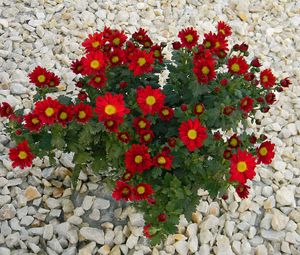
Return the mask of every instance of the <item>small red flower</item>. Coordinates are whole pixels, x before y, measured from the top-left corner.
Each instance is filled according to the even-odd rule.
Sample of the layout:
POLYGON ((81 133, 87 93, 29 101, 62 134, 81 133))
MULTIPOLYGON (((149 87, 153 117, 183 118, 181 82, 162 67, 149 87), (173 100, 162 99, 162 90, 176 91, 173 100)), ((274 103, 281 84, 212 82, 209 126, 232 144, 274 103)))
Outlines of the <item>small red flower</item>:
POLYGON ((214 138, 217 142, 218 141, 222 139, 222 134, 218 131, 214 133, 214 138))
POLYGON ((239 50, 243 52, 247 52, 249 46, 245 43, 244 42, 239 46, 239 50))
POLYGON ((220 82, 221 85, 223 86, 227 86, 228 84, 228 80, 225 78, 223 78, 220 82))
POLYGON ((129 140, 130 140, 130 136, 128 132, 119 132, 117 136, 119 141, 124 142, 122 143, 128 144, 129 140))
POLYGON ((190 49, 192 48, 197 44, 199 37, 196 30, 194 28, 190 27, 189 28, 183 29, 178 33, 178 37, 180 38, 182 45, 182 46, 187 48, 190 49))
POLYGON ((121 48, 126 41, 127 40, 127 36, 125 35, 124 31, 114 30, 112 30, 111 35, 109 37, 110 46, 116 48, 121 48))
POLYGON ((9 103, 5 102, 2 102, 2 104, 0 104, 0 117, 8 117, 13 114, 13 110, 9 103))
POLYGON ((142 133, 140 132, 144 130, 148 130, 150 129, 151 121, 147 119, 144 117, 137 117, 133 119, 133 125, 136 130, 136 131, 138 134, 142 133))
POLYGON ((253 135, 249 137, 249 141, 251 144, 255 144, 257 140, 256 136, 254 135, 253 135))
POLYGON ((251 62, 251 66, 255 67, 259 67, 257 68, 261 67, 261 65, 258 58, 256 56, 251 62))
POLYGON ((196 61, 196 63, 194 60, 194 66, 193 71, 197 78, 199 83, 206 84, 215 79, 216 75, 215 66, 215 62, 213 58, 209 58, 207 59, 203 58, 196 61))
POLYGON ((204 104, 200 103, 199 103, 195 105, 194 108, 194 113, 197 115, 202 115, 204 113, 205 109, 204 104))
POLYGON ((120 89, 123 89, 127 87, 128 85, 129 84, 125 81, 121 81, 123 82, 120 82, 119 87, 120 85, 120 89))
POLYGON ((58 86, 60 82, 60 78, 58 76, 51 72, 48 72, 48 86, 50 87, 54 87, 58 86))
POLYGON ((177 142, 176 143, 176 138, 175 137, 171 137, 167 139, 169 140, 167 141, 169 146, 172 148, 174 148, 175 147, 177 142))
POLYGON ((24 167, 29 167, 32 165, 32 161, 34 157, 34 155, 32 154, 28 145, 28 142, 25 140, 18 144, 16 148, 11 148, 9 152, 9 157, 12 162, 13 160, 13 164, 12 165, 14 168, 19 166, 22 169, 26 168, 24 167))
POLYGON ((145 225, 143 229, 144 235, 146 238, 151 238, 154 236, 150 234, 150 232, 151 224, 146 224, 148 225, 145 225))
POLYGON ((139 134, 140 134, 140 143, 149 143, 153 140, 154 136, 154 134, 152 130, 141 130, 139 134))
POLYGON ((140 28, 137 32, 133 33, 132 38, 138 42, 141 43, 143 43, 144 39, 147 34, 146 30, 145 30, 142 28, 140 28))
POLYGON ((241 142, 239 138, 238 139, 237 134, 235 134, 231 136, 228 140, 228 146, 231 148, 238 148, 240 146, 241 142))
POLYGON ((127 171, 123 174, 122 179, 125 183, 126 182, 130 180, 131 178, 132 180, 133 175, 134 177, 133 173, 127 171))
POLYGON ((83 66, 82 59, 78 60, 79 59, 75 60, 74 60, 71 65, 71 70, 76 74, 81 74, 83 70, 83 66))
POLYGON ((281 80, 280 83, 282 87, 290 87, 288 86, 292 84, 290 80, 288 79, 290 78, 285 78, 281 80))
POLYGON ((228 160, 231 159, 232 155, 232 151, 228 149, 226 149, 225 151, 224 149, 223 156, 224 158, 228 160))
POLYGON ((177 50, 181 48, 182 46, 180 42, 178 41, 174 42, 172 44, 174 50, 177 50))
POLYGON ((148 53, 147 51, 143 50, 136 49, 133 53, 133 54, 129 59, 129 63, 128 67, 132 72, 133 70, 133 75, 136 76, 142 75, 142 74, 151 72, 154 68, 152 64, 154 63, 153 51, 148 53))
POLYGON ((74 114, 76 118, 77 122, 83 124, 88 122, 92 116, 93 114, 93 110, 91 105, 85 104, 81 102, 77 105, 74 106, 74 114))
POLYGON ((61 105, 58 100, 47 97, 45 100, 41 101, 35 103, 35 112, 37 113, 43 124, 53 124, 56 120, 58 111, 61 105))
POLYGON ((247 198, 249 194, 249 189, 251 188, 247 185, 243 184, 239 184, 236 188, 236 191, 240 198, 243 199, 247 198))
POLYGON ((29 78, 31 83, 33 83, 38 87, 44 87, 49 84, 49 73, 46 69, 41 67, 42 66, 37 66, 31 73, 30 72, 28 76, 29 78))
POLYGON ((153 165, 157 167, 160 167, 167 170, 170 170, 172 166, 172 161, 174 157, 174 156, 167 154, 169 153, 163 152, 157 155, 153 158, 153 165))
POLYGON ((133 144, 131 148, 125 153, 125 165, 127 170, 133 173, 137 172, 142 173, 146 170, 148 170, 152 165, 152 163, 150 155, 148 152, 148 147, 144 145, 133 144))
POLYGON ((150 50, 153 52, 153 56, 157 61, 158 59, 159 63, 163 63, 162 47, 156 44, 157 45, 153 45, 150 50))
POLYGON ((72 105, 66 106, 68 105, 61 105, 59 108, 57 116, 57 121, 64 127, 66 127, 67 123, 70 123, 73 119, 74 114, 73 110, 73 106, 72 105))
POLYGON ((276 97, 274 93, 268 93, 265 97, 265 99, 267 103, 267 104, 272 105, 275 101, 276 103, 276 97))
POLYGON ((98 71, 102 71, 105 69, 106 65, 105 57, 103 53, 100 51, 96 51, 98 52, 91 52, 86 55, 82 60, 83 69, 82 74, 87 75, 96 74, 100 72, 98 71))
POLYGON ((255 75, 253 73, 249 72, 248 72, 244 74, 244 79, 247 81, 252 81, 255 77, 255 75))
POLYGON ((247 96, 246 97, 240 100, 240 109, 246 113, 250 112, 253 108, 253 104, 254 100, 251 98, 247 96))
POLYGON ((228 69, 230 73, 235 74, 240 74, 238 75, 245 74, 247 71, 249 66, 248 65, 245 59, 241 56, 235 56, 229 59, 228 60, 228 69))
POLYGON ((145 47, 143 48, 147 48, 147 49, 151 47, 153 44, 153 43, 149 36, 147 35, 146 34, 143 40, 142 45, 145 47))
POLYGON ((229 25, 222 21, 219 21, 217 27, 218 34, 223 36, 226 37, 230 36, 232 34, 231 29, 231 27, 229 25))
POLYGON ((274 152, 274 147, 275 145, 268 141, 264 142, 260 145, 260 147, 255 151, 257 151, 258 163, 269 164, 271 163, 273 158, 274 158, 275 153, 274 152))
POLYGON ((109 58, 110 66, 113 67, 118 66, 124 64, 126 61, 126 54, 124 50, 117 48, 116 48, 109 54, 109 58))
POLYGON ((186 104, 182 104, 180 107, 182 111, 186 111, 188 107, 186 104))
POLYGON ((232 106, 225 106, 223 110, 223 114, 228 116, 232 114, 233 112, 234 110, 235 112, 236 108, 232 106))
POLYGON ((93 87, 99 89, 105 86, 105 84, 107 80, 105 73, 106 72, 99 72, 93 76, 92 77, 89 81, 88 84, 93 87))
POLYGON ((276 81, 276 77, 275 77, 270 69, 265 69, 267 70, 263 70, 260 74, 260 82, 264 88, 269 88, 274 86, 276 81))
POLYGON ((165 106, 163 106, 160 110, 158 114, 159 114, 160 119, 163 121, 170 121, 174 116, 174 110, 172 108, 165 106))
POLYGON ((33 112, 24 116, 25 122, 24 127, 30 130, 30 132, 36 131, 36 132, 40 130, 43 125, 42 122, 39 117, 35 112, 33 112))
POLYGON ((126 183, 121 181, 117 181, 116 184, 116 186, 112 194, 112 197, 116 200, 118 201, 122 199, 126 201, 131 200, 133 200, 133 196, 132 189, 133 189, 130 185, 126 183))
POLYGON ((82 43, 82 46, 85 47, 87 53, 88 52, 98 51, 100 50, 102 46, 104 46, 107 40, 104 38, 103 37, 103 33, 96 32, 93 34, 89 34, 87 39, 82 43))
POLYGON ((163 213, 160 213, 157 218, 158 221, 161 222, 166 222, 167 220, 167 214, 163 213))
POLYGON ((111 132, 115 132, 115 133, 119 132, 118 130, 119 124, 118 122, 112 119, 108 119, 104 121, 104 125, 110 133, 111 132))
POLYGON ((133 188, 134 199, 138 201, 141 200, 145 200, 149 198, 154 192, 154 191, 151 185, 145 183, 141 183, 139 184, 133 188))

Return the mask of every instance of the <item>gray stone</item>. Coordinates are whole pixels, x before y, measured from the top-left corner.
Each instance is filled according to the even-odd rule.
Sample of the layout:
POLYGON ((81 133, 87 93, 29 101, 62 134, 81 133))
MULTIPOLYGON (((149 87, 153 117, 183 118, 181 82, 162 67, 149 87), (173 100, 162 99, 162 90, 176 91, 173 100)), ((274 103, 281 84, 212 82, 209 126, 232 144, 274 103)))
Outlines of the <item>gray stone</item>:
POLYGON ((2 221, 8 219, 13 219, 11 218, 15 217, 16 213, 15 207, 11 204, 5 204, 0 210, 0 221, 2 221))
POLYGON ((266 239, 270 241, 275 241, 279 242, 280 241, 285 237, 285 233, 283 231, 279 231, 267 230, 262 229, 261 232, 261 236, 266 239))
POLYGON ((46 201, 46 206, 47 204, 48 208, 53 209, 60 207, 60 203, 59 200, 49 197, 46 201))
POLYGON ((50 225, 45 225, 44 228, 43 238, 46 240, 51 240, 54 232, 54 229, 52 224, 48 224, 50 225))
POLYGON ((11 234, 6 237, 5 241, 8 248, 12 248, 18 245, 19 244, 20 236, 19 232, 18 232, 11 234))
POLYGON ((28 89, 21 84, 17 83, 12 83, 10 87, 10 90, 12 94, 19 95, 26 94, 30 91, 28 89))
POLYGON ((102 198, 96 198, 95 200, 92 208, 95 209, 104 210, 109 208, 110 206, 110 201, 102 198))
POLYGON ((85 196, 85 197, 82 204, 82 208, 87 211, 88 210, 91 208, 95 199, 95 197, 93 196, 85 196))
POLYGON ((89 218, 95 221, 101 220, 100 219, 100 215, 101 217, 100 211, 97 209, 93 209, 91 213, 89 214, 89 218))
POLYGON ((88 227, 84 227, 80 229, 80 234, 86 239, 92 241, 94 241, 99 244, 104 244, 104 234, 103 230, 95 228, 88 227))
POLYGON ((74 247, 70 247, 63 252, 62 255, 75 255, 76 253, 76 247, 72 246, 74 247))
POLYGON ((4 206, 3 205, 11 202, 11 196, 7 195, 2 195, 4 196, 0 195, 0 207, 4 206))
POLYGON ((11 255, 10 249, 9 249, 5 247, 0 247, 0 254, 3 255, 11 255))

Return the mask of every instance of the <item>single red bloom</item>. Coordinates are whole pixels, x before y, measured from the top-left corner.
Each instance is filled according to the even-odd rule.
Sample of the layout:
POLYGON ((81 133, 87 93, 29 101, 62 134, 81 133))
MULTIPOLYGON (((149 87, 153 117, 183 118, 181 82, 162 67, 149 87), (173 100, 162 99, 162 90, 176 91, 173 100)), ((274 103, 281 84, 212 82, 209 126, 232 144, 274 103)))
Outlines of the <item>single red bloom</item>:
POLYGON ((92 52, 88 53, 85 57, 82 58, 82 63, 83 69, 82 74, 87 75, 96 74, 100 72, 98 71, 102 71, 105 70, 106 65, 105 56, 101 51, 96 51, 98 52, 92 52))
POLYGON ((220 82, 221 85, 223 86, 227 86, 228 84, 228 80, 225 78, 223 78, 220 82))
POLYGON ((257 140, 256 136, 254 135, 253 135, 249 137, 249 141, 251 144, 255 144, 257 140))
POLYGON ((125 183, 126 182, 130 180, 131 178, 132 180, 133 175, 134 177, 133 173, 127 171, 123 174, 122 179, 125 183))
POLYGON ((234 52, 235 51, 239 51, 240 49, 240 45, 239 44, 235 44, 233 47, 234 52))
POLYGON ((56 120, 58 111, 61 105, 58 100, 47 97, 45 100, 41 101, 35 103, 35 112, 37 113, 43 124, 53 124, 56 120))
POLYGON ((133 173, 137 172, 142 173, 146 170, 148 170, 152 165, 152 163, 150 155, 148 152, 148 147, 144 145, 134 144, 133 144, 131 148, 125 153, 125 165, 127 170, 133 173))
POLYGON ((204 39, 202 45, 203 43, 204 48, 209 50, 214 51, 215 43, 215 42, 217 38, 217 34, 214 34, 211 32, 204 34, 204 39))
POLYGON ((138 134, 142 133, 140 132, 144 130, 148 130, 150 129, 151 121, 147 119, 144 117, 137 117, 133 119, 133 125, 136 130, 136 131, 138 134))
POLYGON ((160 213, 157 218, 158 221, 161 222, 166 222, 167 218, 167 214, 163 213, 160 213))
POLYGON ((232 114, 233 112, 234 110, 235 112, 236 108, 232 106, 225 106, 223 110, 223 114, 228 116, 232 114))
POLYGON ((174 157, 174 156, 167 154, 169 153, 163 152, 158 154, 153 158, 153 165, 157 167, 160 167, 167 170, 170 170, 172 166, 172 161, 174 157))
POLYGON ((107 80, 105 73, 106 72, 99 72, 93 76, 92 77, 89 81, 88 84, 93 87, 99 89, 105 86, 105 84, 107 80))
POLYGON ((169 140, 167 141, 169 146, 172 148, 174 148, 175 147, 177 142, 176 143, 176 138, 175 137, 171 137, 167 139, 169 140))
POLYGON ((172 44, 174 50, 177 50, 181 48, 182 46, 180 42, 178 41, 174 42, 172 44))
POLYGON ((41 67, 42 66, 37 66, 31 73, 30 72, 28 76, 29 78, 31 83, 33 83, 38 87, 44 87, 49 84, 49 73, 46 69, 41 67))
POLYGON ((119 124, 118 122, 112 119, 108 119, 104 121, 104 125, 107 129, 108 131, 118 133, 116 132, 120 132, 118 130, 119 124))
POLYGON ((243 151, 239 148, 237 154, 233 154, 231 159, 230 172, 230 181, 237 181, 240 183, 245 184, 248 179, 251 180, 253 179, 255 175, 256 159, 254 156, 246 151, 243 151))
POLYGON ((21 129, 17 129, 15 132, 16 135, 18 136, 22 134, 22 130, 21 129))
POLYGON ((0 117, 8 117, 13 114, 13 110, 9 103, 5 102, 2 102, 2 104, 0 104, 0 117))
POLYGON ((90 120, 93 115, 93 110, 91 105, 85 104, 81 102, 81 103, 78 104, 74 106, 74 114, 76 118, 77 122, 82 124, 86 123, 90 120))
POLYGON ((154 134, 152 130, 142 130, 139 132, 140 136, 140 143, 149 143, 153 140, 154 136, 154 134))
POLYGON ((150 50, 151 51, 153 52, 153 56, 157 61, 158 59, 159 63, 163 63, 162 47, 161 46, 156 44, 157 45, 153 45, 150 50))
POLYGON ((82 43, 82 46, 85 47, 87 53, 88 52, 93 52, 100 51, 101 47, 104 46, 107 40, 108 39, 103 38, 103 33, 96 32, 92 34, 89 34, 87 39, 82 43))
POLYGON ((218 34, 223 36, 226 37, 230 36, 232 34, 231 29, 231 27, 223 21, 219 21, 217 25, 217 28, 218 34))
POLYGON ((126 61, 126 55, 125 51, 119 48, 114 48, 114 50, 109 54, 109 58, 110 66, 113 67, 121 65, 125 63, 126 61))
POLYGON ((222 139, 222 134, 218 131, 214 133, 214 139, 218 141, 222 139))
POLYGON ((251 66, 259 68, 260 66, 261 68, 261 65, 258 58, 256 56, 251 62, 251 66))
POLYGON ((154 236, 150 234, 150 232, 151 224, 146 224, 148 225, 145 225, 143 229, 144 235, 146 238, 151 238, 154 236))
POLYGON ((274 93, 268 93, 265 97, 265 99, 267 103, 267 104, 272 105, 275 101, 276 103, 276 97, 274 93))
POLYGON ((224 58, 226 55, 227 50, 228 52, 228 43, 226 39, 222 36, 219 34, 215 36, 214 43, 213 47, 210 50, 217 55, 222 58, 224 58))
POLYGON ((160 110, 158 114, 159 114, 160 119, 163 121, 170 121, 174 116, 174 110, 171 108, 167 106, 163 106, 160 110))
POLYGON ((133 187, 126 183, 122 181, 117 181, 116 184, 116 186, 112 194, 112 196, 115 200, 120 201, 122 199, 126 201, 131 200, 133 200, 133 195, 132 191, 133 187))
POLYGON ((142 44, 146 35, 147 35, 147 31, 142 28, 140 28, 137 32, 133 33, 132 38, 136 41, 142 44))
POLYGON ((154 63, 153 51, 148 53, 147 51, 143 50, 136 49, 133 53, 133 55, 129 57, 129 63, 128 67, 132 72, 133 70, 133 75, 136 76, 142 75, 142 74, 151 72, 154 68, 152 64, 154 63))
POLYGON ((280 83, 282 87, 290 87, 288 86, 292 84, 290 80, 288 79, 290 78, 285 78, 281 80, 280 83))
POLYGON ((223 157, 228 160, 231 159, 232 155, 232 151, 228 149, 225 149, 223 153, 223 157))
POLYGON ((271 70, 272 69, 265 69, 267 70, 263 70, 260 74, 260 82, 264 88, 269 88, 274 86, 276 81, 276 77, 273 74, 271 70))
POLYGON ((240 146, 241 142, 237 135, 238 134, 235 134, 231 136, 228 140, 228 146, 231 148, 238 148, 240 146))
POLYGON ((144 115, 149 114, 154 115, 155 113, 160 111, 164 104, 165 96, 161 90, 162 89, 153 89, 151 86, 147 85, 146 87, 138 88, 137 91, 136 100, 141 110, 144 115))
POLYGON ((247 113, 251 111, 253 108, 253 104, 254 100, 248 96, 244 97, 244 98, 240 100, 240 109, 247 113))
POLYGON ((249 194, 249 189, 251 188, 247 185, 243 184, 239 184, 236 188, 236 191, 240 198, 243 199, 247 198, 249 194))
POLYGON ((248 72, 244 74, 244 79, 247 81, 252 81, 255 77, 255 75, 253 73, 249 72, 248 72))
POLYGON ((116 48, 121 48, 126 41, 127 40, 127 36, 125 35, 124 31, 114 30, 112 30, 111 35, 109 37, 110 46, 116 48))
POLYGON ((245 74, 247 71, 249 66, 248 65, 245 59, 241 56, 233 56, 232 58, 228 59, 228 69, 231 74, 240 74, 238 75, 245 74))
POLYGON ((179 128, 179 136, 181 140, 188 149, 191 152, 198 148, 202 146, 204 141, 208 136, 206 131, 206 127, 202 126, 199 120, 200 119, 189 119, 188 121, 182 122, 179 128))
POLYGON ((139 183, 138 185, 133 188, 134 199, 138 201, 141 200, 145 200, 149 197, 154 193, 154 191, 151 185, 144 183, 139 183))
POLYGON ((142 45, 145 47, 143 48, 147 48, 147 49, 151 47, 153 44, 153 43, 149 36, 147 35, 145 35, 143 40, 142 45))
POLYGON ((253 79, 255 80, 252 80, 251 84, 255 86, 258 86, 259 85, 259 81, 257 79, 253 79))
POLYGON ((202 115, 204 113, 205 109, 204 104, 202 103, 197 103, 194 107, 194 113, 197 115, 202 115))
POLYGON ((199 59, 195 62, 194 60, 194 64, 193 71, 197 78, 199 83, 206 84, 215 79, 216 75, 215 66, 215 62, 213 58, 206 58, 208 59, 203 58, 201 59, 199 59))
POLYGON ((39 115, 34 112, 33 112, 24 116, 25 122, 24 127, 30 130, 30 132, 36 131, 36 132, 40 130, 43 125, 43 124, 40 118, 39 119, 39 115))
POLYGON ((258 97, 256 100, 257 102, 262 103, 264 102, 264 98, 262 97, 258 97))
POLYGON ((82 59, 78 60, 79 59, 75 60, 74 60, 71 65, 71 70, 76 74, 81 74, 83 70, 83 64, 82 59))
POLYGON ((261 134, 259 139, 262 141, 264 141, 269 138, 264 134, 261 134))
POLYGON ((122 94, 117 94, 113 95, 109 92, 108 92, 103 96, 98 96, 96 99, 96 107, 95 112, 97 113, 99 122, 100 121, 107 120, 107 119, 114 120, 118 123, 122 123, 124 115, 128 114, 130 112, 128 108, 125 107, 125 103, 124 98, 122 94))
POLYGON ((182 104, 180 107, 182 111, 186 111, 188 107, 186 104, 182 104))
POLYGON ((80 91, 78 95, 77 96, 80 101, 84 101, 88 98, 88 94, 84 91, 80 91))
POLYGON ((199 37, 196 30, 194 28, 190 27, 189 28, 183 29, 178 33, 178 36, 180 39, 183 47, 185 47, 189 49, 191 49, 197 44, 199 37))
POLYGON ((240 51, 245 52, 247 52, 249 46, 245 43, 243 42, 239 47, 240 51))
POLYGON ((26 168, 24 167, 29 167, 32 165, 32 161, 34 157, 34 155, 32 154, 28 145, 28 142, 25 140, 18 144, 16 148, 11 148, 9 152, 9 157, 12 162, 13 160, 13 164, 12 165, 14 168, 19 166, 22 169, 26 168))
POLYGON ((275 155, 274 151, 274 147, 275 145, 268 141, 266 141, 261 144, 259 148, 256 149, 257 153, 258 160, 257 163, 270 164, 275 155))
POLYGON ((164 146, 162 149, 162 153, 170 154, 171 153, 171 149, 167 146, 164 146))
POLYGON ((64 127, 73 120, 74 113, 73 110, 73 106, 71 105, 61 105, 58 110, 57 118, 57 122, 61 124, 64 127))
POLYGON ((52 72, 48 72, 49 77, 48 78, 48 86, 50 87, 54 87, 58 86, 60 82, 60 78, 52 72))
POLYGON ((130 140, 130 136, 128 132, 119 132, 117 138, 118 136, 118 140, 126 144, 128 144, 129 140, 130 140))

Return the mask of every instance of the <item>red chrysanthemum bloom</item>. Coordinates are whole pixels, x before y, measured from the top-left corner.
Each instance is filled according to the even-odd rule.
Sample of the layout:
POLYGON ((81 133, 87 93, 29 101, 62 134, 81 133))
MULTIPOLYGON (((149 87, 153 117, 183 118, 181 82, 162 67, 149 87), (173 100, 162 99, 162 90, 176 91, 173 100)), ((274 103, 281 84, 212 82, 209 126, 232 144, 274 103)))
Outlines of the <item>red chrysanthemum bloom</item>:
POLYGON ((174 157, 175 156, 170 155, 166 152, 163 152, 157 155, 153 158, 153 165, 157 167, 160 167, 167 170, 170 170, 172 166, 172 161, 174 157))
POLYGON ((194 107, 194 113, 197 115, 202 115, 204 113, 205 109, 204 104, 200 103, 197 103, 194 107))
POLYGON ((289 79, 288 77, 283 79, 280 81, 280 83, 282 87, 290 87, 288 86, 292 84, 292 83, 289 79))
POLYGON ((82 59, 78 60, 79 59, 75 60, 74 60, 71 65, 71 70, 76 74, 82 74, 83 70, 83 66, 82 59))
POLYGON ((220 82, 221 85, 223 86, 227 86, 228 84, 228 80, 225 78, 223 78, 220 82))
POLYGON ((37 66, 28 76, 30 80, 30 82, 34 83, 37 87, 44 87, 49 84, 49 73, 46 69, 41 67, 42 66, 37 66))
POLYGON ((204 141, 208 136, 206 131, 206 127, 202 126, 199 120, 200 119, 189 119, 188 121, 182 122, 179 128, 179 136, 181 140, 188 149, 188 150, 192 152, 196 149, 201 147, 204 141))
POLYGON ((219 21, 217 25, 217 30, 219 35, 226 37, 230 36, 232 34, 231 27, 229 25, 222 21, 219 21))
POLYGON ((228 160, 231 159, 232 155, 232 151, 228 149, 225 149, 223 153, 223 157, 228 160))
POLYGON ((196 60, 198 61, 194 61, 194 65, 193 70, 194 73, 197 77, 199 83, 206 84, 211 81, 216 77, 215 64, 215 62, 213 58, 203 58, 201 59, 196 60))
POLYGON ((265 69, 267 70, 263 70, 260 74, 260 82, 264 88, 269 88, 274 86, 276 82, 276 78, 273 74, 271 70, 272 69, 265 69))
POLYGON ((128 132, 119 132, 117 136, 118 140, 126 144, 128 144, 129 140, 130 140, 130 136, 128 132))
POLYGON ((140 132, 144 130, 148 130, 150 129, 151 121, 147 119, 144 117, 137 117, 133 119, 133 127, 137 130, 135 131, 139 134, 142 133, 140 132))
POLYGON ((85 104, 81 102, 81 103, 78 104, 74 106, 74 115, 76 118, 77 122, 83 124, 88 122, 93 115, 93 110, 91 105, 85 104))
POLYGON ((116 186, 112 194, 112 196, 115 200, 120 201, 122 199, 126 201, 131 200, 133 200, 133 193, 132 191, 133 187, 126 183, 121 181, 117 181, 116 184, 116 186))
POLYGON ((253 108, 253 104, 254 100, 248 96, 244 97, 244 98, 240 100, 240 109, 245 112, 247 113, 251 111, 253 108))
POLYGON ((0 104, 0 117, 8 117, 13 114, 13 110, 9 103, 5 102, 2 102, 2 104, 0 104))
POLYGON ((258 163, 269 164, 271 163, 273 158, 274 158, 275 153, 274 152, 274 147, 275 145, 268 141, 264 142, 260 145, 260 147, 255 151, 257 151, 258 163))
POLYGON ((136 41, 142 44, 144 40, 144 39, 147 34, 146 30, 145 30, 142 28, 141 27, 138 31, 132 34, 132 38, 136 41))
POLYGON ((165 96, 161 90, 162 89, 154 89, 150 86, 148 85, 144 88, 145 87, 139 88, 137 89, 137 93, 136 100, 141 110, 144 115, 149 114, 154 115, 155 113, 160 111, 164 104, 165 96))
POLYGON ((24 127, 30 130, 30 132, 36 131, 37 133, 40 130, 43 125, 41 119, 40 120, 39 115, 34 112, 30 113, 25 116, 24 117, 25 122, 24 127))
POLYGON ((50 87, 54 87, 58 86, 60 82, 60 78, 52 72, 48 72, 49 76, 48 86, 50 87))
POLYGON ((223 110, 223 114, 228 116, 232 114, 233 112, 234 110, 235 112, 236 108, 232 106, 225 106, 223 110))
POLYGON ((158 221, 161 222, 166 222, 167 218, 167 214, 163 213, 160 213, 157 218, 158 221))
POLYGON ((268 93, 265 97, 265 99, 267 103, 267 104, 271 105, 275 103, 276 101, 276 97, 274 93, 268 93))
POLYGON ((133 173, 126 171, 123 175, 121 179, 125 182, 130 181, 128 180, 132 179, 133 175, 134 177, 133 173))
POLYGON ((24 167, 29 167, 32 165, 32 161, 34 157, 34 155, 32 154, 28 145, 28 143, 26 140, 18 144, 16 148, 11 148, 9 152, 9 157, 12 162, 13 160, 13 164, 12 165, 14 168, 19 166, 22 169, 26 168, 24 167))
POLYGON ((190 49, 192 48, 197 44, 199 37, 196 30, 194 28, 190 27, 189 28, 183 29, 178 33, 178 37, 180 38, 182 45, 182 46, 187 48, 190 49))
POLYGON ((170 137, 169 139, 168 137, 167 143, 168 141, 168 145, 172 148, 174 148, 175 147, 177 142, 175 137, 170 137))
POLYGON ((125 35, 124 31, 114 30, 112 30, 111 35, 109 37, 110 46, 116 48, 121 48, 126 41, 127 40, 127 36, 125 35))
POLYGON ((139 132, 140 136, 140 143, 149 143, 153 140, 154 136, 154 134, 152 130, 142 130, 139 132))
POLYGON ((260 66, 261 68, 261 65, 258 58, 256 56, 251 62, 251 66, 259 68, 260 66))
POLYGON ((82 74, 87 75, 96 74, 100 72, 98 71, 102 71, 105 69, 106 65, 105 56, 101 51, 96 51, 98 52, 94 52, 88 53, 84 58, 83 56, 82 61, 83 69, 82 74))
POLYGON ((61 105, 58 100, 47 97, 45 100, 41 101, 35 103, 35 112, 37 113, 43 124, 53 124, 56 120, 58 111, 61 105))
POLYGON ((107 76, 106 78, 105 72, 99 72, 93 76, 89 81, 88 84, 93 87, 98 89, 104 87, 105 85, 106 80, 107 82, 107 76))
POLYGON ((131 148, 125 153, 125 165, 127 170, 133 173, 137 172, 142 173, 146 170, 148 170, 152 165, 152 163, 150 155, 148 152, 148 147, 144 145, 134 144, 133 144, 131 148))
POLYGON ((126 54, 124 50, 117 48, 116 48, 110 53, 108 59, 109 57, 110 66, 113 67, 121 65, 125 63, 126 61, 126 54))
POLYGON ((71 105, 61 105, 58 110, 57 118, 57 122, 61 124, 64 127, 73 120, 74 113, 73 110, 73 106, 71 105))
POLYGON ((145 47, 143 48, 147 48, 147 49, 151 47, 153 44, 153 43, 149 36, 147 35, 145 35, 143 40, 142 45, 145 47))
POLYGON ((119 128, 119 123, 116 121, 112 119, 108 119, 104 121, 104 125, 107 129, 108 131, 117 133, 118 131, 119 133, 118 126, 119 128))
POLYGON ((230 168, 230 181, 237 181, 240 183, 245 184, 248 179, 251 180, 253 179, 255 175, 256 159, 254 156, 246 151, 243 151, 239 148, 237 154, 233 154, 230 163, 231 163, 230 168))
POLYGON ((156 44, 157 45, 153 45, 150 50, 151 50, 152 53, 153 51, 153 56, 157 61, 158 59, 159 63, 163 63, 162 47, 161 46, 156 44))
POLYGON ((239 184, 235 189, 238 195, 241 199, 244 199, 248 197, 249 193, 249 191, 250 187, 247 185, 243 184, 239 184))
POLYGON ((237 135, 238 134, 235 134, 231 136, 228 140, 228 146, 232 148, 238 148, 240 146, 241 142, 237 135))
POLYGON ((241 56, 233 56, 232 58, 228 59, 228 69, 230 73, 235 74, 240 74, 238 75, 244 74, 248 71, 248 67, 249 67, 245 59, 241 56))
POLYGON ((145 237, 147 238, 151 238, 154 236, 150 234, 151 224, 148 224, 144 226, 143 231, 145 237))
POLYGON ((141 200, 145 200, 149 198, 154 192, 154 191, 151 185, 145 183, 141 183, 139 184, 133 188, 134 199, 138 201, 141 200))
POLYGON ((172 108, 165 106, 163 106, 160 110, 158 114, 159 114, 160 119, 163 121, 169 121, 173 118, 174 114, 174 110, 172 108))
POLYGON ((247 81, 252 81, 255 77, 254 73, 248 72, 244 74, 244 79, 247 81))
POLYGON ((129 63, 128 68, 132 71, 134 76, 137 76, 142 74, 151 72, 154 68, 152 64, 154 63, 153 51, 148 53, 147 51, 143 50, 136 49, 133 53, 134 54, 129 57, 129 63))
POLYGON ((114 120, 118 123, 122 123, 124 115, 130 113, 129 109, 125 107, 125 105, 124 98, 122 94, 117 94, 113 95, 109 92, 108 92, 103 96, 98 96, 96 99, 96 105, 95 112, 96 112, 98 116, 98 120, 101 121, 110 119, 114 120))
POLYGON ((96 32, 92 34, 89 34, 87 39, 82 43, 82 46, 85 47, 86 51, 87 52, 100 51, 101 47, 104 46, 107 40, 104 38, 103 37, 103 33, 96 32))
POLYGON ((223 58, 227 55, 228 47, 228 43, 226 39, 218 34, 215 39, 213 48, 211 49, 215 54, 221 58, 223 58))

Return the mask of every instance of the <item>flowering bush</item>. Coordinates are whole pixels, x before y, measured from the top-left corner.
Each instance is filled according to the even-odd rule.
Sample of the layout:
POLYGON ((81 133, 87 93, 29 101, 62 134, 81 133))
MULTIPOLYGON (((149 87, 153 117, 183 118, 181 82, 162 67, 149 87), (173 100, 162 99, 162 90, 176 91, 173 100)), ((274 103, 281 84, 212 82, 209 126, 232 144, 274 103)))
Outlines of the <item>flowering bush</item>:
POLYGON ((154 44, 144 29, 139 29, 129 40, 124 32, 108 28, 90 35, 82 44, 86 51, 85 56, 73 62, 71 68, 77 76, 76 85, 80 91, 75 98, 76 90, 73 94, 55 95, 60 79, 53 73, 40 66, 36 67, 29 75, 30 81, 37 86, 34 109, 25 115, 22 110, 15 111, 5 101, 0 108, 0 116, 9 118, 7 130, 18 145, 10 150, 9 155, 14 167, 26 168, 31 166, 33 158, 47 156, 54 162, 54 149, 66 152, 73 152, 75 165, 72 178, 75 184, 81 170, 90 166, 96 173, 105 174, 109 168, 113 168, 113 175, 108 179, 113 185, 112 195, 115 199, 128 201, 143 212, 147 224, 144 229, 144 234, 156 243, 169 233, 174 232, 180 214, 184 213, 189 220, 199 200, 196 191, 200 188, 208 190, 211 196, 225 196, 229 187, 234 186, 240 198, 246 198, 250 192, 246 181, 254 179, 256 164, 270 164, 274 156, 274 145, 263 135, 250 134, 245 131, 250 122, 255 121, 254 114, 258 109, 265 113, 276 100, 273 91, 281 91, 291 83, 287 77, 278 82, 270 69, 261 70, 261 64, 257 58, 248 61, 248 46, 244 43, 229 47, 227 39, 231 34, 231 28, 223 22, 218 22, 216 33, 204 34, 202 41, 194 28, 182 29, 178 35, 180 41, 173 42, 172 60, 166 60, 163 55, 164 44, 154 44), (159 75, 167 68, 169 75, 163 87, 159 82, 159 75))

